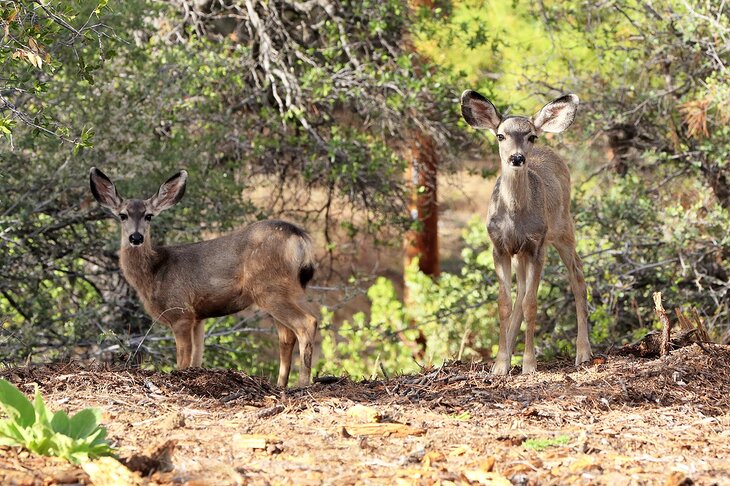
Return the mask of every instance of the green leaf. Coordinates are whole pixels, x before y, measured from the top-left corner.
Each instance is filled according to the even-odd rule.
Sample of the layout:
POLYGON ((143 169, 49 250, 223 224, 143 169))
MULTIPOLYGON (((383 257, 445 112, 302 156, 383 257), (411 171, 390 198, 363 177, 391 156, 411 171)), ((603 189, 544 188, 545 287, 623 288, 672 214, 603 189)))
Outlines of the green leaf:
POLYGON ((36 385, 34 402, 33 404, 35 412, 36 423, 40 423, 46 426, 50 427, 51 421, 51 415, 44 402, 37 385, 36 385))
POLYGON ((61 410, 55 413, 51 421, 51 427, 54 432, 66 435, 68 435, 70 422, 67 412, 61 410))
POLYGON ((20 445, 23 441, 23 437, 18 430, 16 425, 9 420, 0 421, 0 445, 20 445))
POLYGON ((89 408, 81 411, 74 415, 69 421, 68 436, 75 439, 85 438, 91 434, 97 427, 101 414, 98 409, 89 408))
POLYGON ((17 446, 22 445, 21 443, 15 440, 8 437, 4 437, 0 434, 0 446, 17 446))
POLYGON ((33 406, 26 396, 15 387, 4 379, 0 379, 0 405, 7 415, 21 427, 30 427, 35 421, 35 412, 33 406))
POLYGON ((96 446, 101 445, 108 446, 105 440, 107 432, 106 427, 99 427, 93 434, 87 437, 87 441, 90 446, 96 446))
POLYGON ((108 3, 109 0, 101 0, 94 11, 95 15, 99 16, 101 14, 101 10, 105 8, 108 3))

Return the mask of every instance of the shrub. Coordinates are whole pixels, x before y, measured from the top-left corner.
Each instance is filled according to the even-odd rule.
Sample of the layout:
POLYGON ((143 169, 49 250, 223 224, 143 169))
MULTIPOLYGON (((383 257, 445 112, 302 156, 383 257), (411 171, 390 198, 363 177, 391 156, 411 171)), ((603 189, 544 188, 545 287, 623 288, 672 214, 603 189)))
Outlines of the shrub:
POLYGON ((332 322, 332 313, 324 309, 322 313, 322 358, 317 368, 319 372, 346 373, 355 377, 376 377, 380 371, 405 373, 417 371, 423 365, 439 365, 449 359, 460 358, 469 359, 489 356, 497 344, 498 328, 496 301, 496 287, 491 254, 485 225, 480 218, 474 218, 462 235, 466 246, 461 254, 464 264, 459 273, 443 273, 437 283, 419 271, 416 260, 406 269, 405 279, 408 295, 407 304, 400 300, 391 281, 381 276, 366 292, 371 302, 369 319, 364 312, 356 313, 350 321, 344 321, 337 330, 332 322))

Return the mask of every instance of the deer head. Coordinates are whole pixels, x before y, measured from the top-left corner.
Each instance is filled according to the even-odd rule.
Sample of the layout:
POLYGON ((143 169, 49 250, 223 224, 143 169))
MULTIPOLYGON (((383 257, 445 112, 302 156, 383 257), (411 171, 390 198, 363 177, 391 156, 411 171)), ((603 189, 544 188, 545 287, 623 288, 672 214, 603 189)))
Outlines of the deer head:
POLYGON ((574 120, 579 100, 577 96, 573 94, 565 95, 545 105, 536 115, 531 118, 520 116, 511 116, 503 117, 489 100, 474 90, 465 90, 461 97, 461 108, 464 119, 473 127, 479 129, 487 129, 498 138, 500 156, 504 170, 509 169, 519 169, 530 163, 530 154, 535 142, 542 133, 560 133, 569 127, 574 120))
POLYGON ((92 193, 99 204, 111 211, 120 221, 122 234, 122 247, 129 246, 135 247, 143 245, 145 240, 149 241, 149 231, 152 218, 180 201, 184 194, 187 177, 187 172, 183 170, 174 175, 161 185, 156 194, 150 198, 144 200, 138 199, 130 199, 126 200, 120 196, 113 182, 101 171, 95 167, 90 169, 90 185, 92 193))

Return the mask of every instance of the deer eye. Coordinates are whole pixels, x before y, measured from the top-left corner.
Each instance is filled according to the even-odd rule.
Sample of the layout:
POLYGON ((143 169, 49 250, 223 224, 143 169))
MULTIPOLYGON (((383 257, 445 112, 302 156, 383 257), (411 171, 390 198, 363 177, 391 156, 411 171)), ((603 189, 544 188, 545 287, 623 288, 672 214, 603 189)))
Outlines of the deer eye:
POLYGON ((528 137, 528 141, 531 143, 534 143, 536 141, 537 137, 537 136, 533 134, 528 137))
POLYGON ((497 137, 498 141, 503 141, 505 140, 505 136, 502 134, 497 134, 497 137))
POLYGON ((149 220, 150 222, 153 216, 152 214, 146 214, 144 217, 145 221, 149 222, 149 220))
POLYGON ((128 219, 128 215, 120 212, 119 217, 121 221, 126 221, 128 219))

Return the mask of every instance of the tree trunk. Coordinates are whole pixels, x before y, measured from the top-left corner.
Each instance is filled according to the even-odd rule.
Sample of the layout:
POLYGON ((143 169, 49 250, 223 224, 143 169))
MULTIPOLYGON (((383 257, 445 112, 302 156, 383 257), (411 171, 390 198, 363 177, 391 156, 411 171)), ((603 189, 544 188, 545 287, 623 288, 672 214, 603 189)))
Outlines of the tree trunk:
POLYGON ((406 152, 409 164, 406 174, 411 188, 411 199, 408 208, 413 222, 419 226, 415 229, 407 232, 405 239, 405 259, 404 264, 406 268, 414 258, 419 257, 419 269, 424 273, 431 276, 438 276, 440 272, 438 238, 438 217, 437 176, 438 162, 433 140, 429 136, 422 133, 414 134, 412 145, 406 152))

